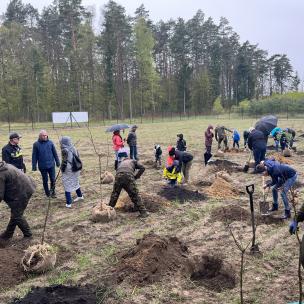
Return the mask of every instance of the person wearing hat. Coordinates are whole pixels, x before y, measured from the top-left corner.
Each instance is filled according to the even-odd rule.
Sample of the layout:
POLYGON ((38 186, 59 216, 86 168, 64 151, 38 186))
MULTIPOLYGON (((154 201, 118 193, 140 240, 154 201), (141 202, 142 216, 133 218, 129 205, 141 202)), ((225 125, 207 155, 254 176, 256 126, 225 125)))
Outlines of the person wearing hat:
POLYGON ((132 126, 127 138, 127 144, 129 145, 130 151, 130 158, 136 160, 138 160, 137 153, 137 138, 136 131, 138 127, 136 126, 138 125, 134 125, 132 126))
POLYGON ((148 216, 148 213, 143 202, 142 201, 137 188, 136 181, 145 171, 145 167, 137 161, 133 159, 128 158, 127 152, 119 152, 118 157, 122 160, 118 165, 116 173, 113 189, 109 203, 109 207, 110 206, 114 208, 116 204, 122 189, 124 189, 128 194, 135 207, 139 212, 139 217, 143 218, 148 216))
POLYGON ((26 172, 26 168, 23 159, 23 155, 21 147, 19 145, 19 141, 21 137, 19 133, 14 132, 10 134, 8 144, 3 147, 2 150, 2 161, 3 161, 14 166, 18 169, 23 171, 24 173, 26 172))
POLYGON ((180 151, 186 151, 187 148, 186 143, 186 142, 183 137, 183 134, 177 134, 177 138, 176 149, 180 151))
POLYGON ((263 185, 264 189, 268 188, 272 188, 273 200, 273 205, 269 212, 273 212, 278 210, 278 192, 281 191, 281 197, 284 204, 284 208, 285 210, 282 219, 287 219, 291 217, 290 207, 288 197, 288 193, 295 183, 297 179, 297 171, 293 168, 285 164, 281 164, 273 159, 267 159, 261 162, 258 166, 258 170, 264 172, 264 175, 272 177, 270 178, 272 179, 268 181, 263 185))

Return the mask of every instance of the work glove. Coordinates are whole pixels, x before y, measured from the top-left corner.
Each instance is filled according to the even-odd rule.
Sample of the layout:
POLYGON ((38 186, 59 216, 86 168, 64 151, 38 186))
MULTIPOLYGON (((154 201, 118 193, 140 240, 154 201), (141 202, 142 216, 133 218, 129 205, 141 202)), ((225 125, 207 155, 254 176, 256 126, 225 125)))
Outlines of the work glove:
POLYGON ((289 227, 289 231, 291 235, 296 233, 296 232, 298 229, 298 222, 295 220, 294 220, 290 223, 289 227))

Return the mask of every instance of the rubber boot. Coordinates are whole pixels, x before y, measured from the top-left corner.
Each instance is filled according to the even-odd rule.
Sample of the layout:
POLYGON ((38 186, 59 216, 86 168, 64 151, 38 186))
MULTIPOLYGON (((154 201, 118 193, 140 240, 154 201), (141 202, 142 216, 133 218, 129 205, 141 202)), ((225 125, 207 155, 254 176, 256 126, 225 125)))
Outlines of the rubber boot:
POLYGON ((285 209, 285 211, 281 218, 284 219, 290 219, 291 218, 291 214, 290 210, 285 209))
POLYGON ((114 166, 116 172, 118 165, 118 160, 115 160, 115 163, 114 166))
POLYGON ((268 212, 273 212, 278 210, 278 205, 277 204, 273 204, 271 209, 268 210, 268 212))

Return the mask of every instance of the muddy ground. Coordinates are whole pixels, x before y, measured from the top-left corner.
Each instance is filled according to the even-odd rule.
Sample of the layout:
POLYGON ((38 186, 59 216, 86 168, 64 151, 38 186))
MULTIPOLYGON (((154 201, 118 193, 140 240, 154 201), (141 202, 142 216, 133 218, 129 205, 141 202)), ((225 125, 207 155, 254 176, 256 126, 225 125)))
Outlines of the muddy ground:
MULTIPOLYGON (((203 163, 203 132, 210 122, 206 120, 186 121, 140 125, 138 131, 139 153, 140 159, 147 164, 147 169, 137 184, 152 213, 147 220, 139 220, 134 210, 119 210, 116 221, 104 224, 90 222, 91 209, 101 200, 108 199, 112 188, 112 184, 99 186, 98 158, 95 154, 86 129, 74 129, 50 130, 50 137, 59 149, 58 135, 70 135, 76 143, 84 164, 81 180, 85 201, 73 205, 70 210, 65 207, 64 194, 60 179, 57 186, 57 198, 52 200, 45 238, 47 242, 57 247, 59 263, 53 271, 40 275, 25 275, 18 262, 25 247, 40 242, 47 202, 44 196, 39 172, 30 172, 31 147, 39 132, 23 131, 22 144, 29 173, 38 183, 37 190, 25 212, 35 237, 29 243, 23 242, 21 232, 17 229, 13 239, 5 249, 0 249, 0 303, 11 303, 13 299, 25 297, 33 287, 61 286, 60 290, 67 294, 70 286, 76 286, 81 293, 83 286, 93 286, 98 303, 116 304, 143 303, 239 303, 239 280, 240 254, 227 228, 228 223, 242 243, 247 244, 251 239, 251 220, 248 197, 245 190, 246 185, 255 183, 254 201, 257 226, 256 237, 262 255, 255 256, 245 253, 244 293, 245 303, 271 303, 281 304, 296 301, 298 292, 297 279, 297 243, 295 237, 288 234, 288 221, 282 221, 278 218, 284 211, 280 200, 279 211, 270 218, 260 215, 259 201, 263 200, 261 176, 242 172, 242 168, 249 156, 247 151, 226 153, 223 159, 215 159, 212 165, 205 167, 203 163), (165 159, 167 145, 175 143, 175 135, 184 132, 189 149, 194 155, 190 184, 174 189, 168 188, 162 177, 162 170, 153 166, 153 148, 156 143, 162 146, 165 159), (226 170, 232 181, 224 182, 215 177, 215 172, 226 170)), ((102 173, 106 170, 113 172, 113 156, 111 151, 107 162, 107 143, 112 139, 104 133, 104 127, 92 127, 91 131, 97 148, 102 156, 102 173)), ((290 159, 299 172, 299 202, 302 198, 304 139, 300 137, 297 143, 297 151, 290 159)), ((254 121, 248 120, 220 121, 230 128, 236 127, 241 130, 250 127, 254 121)), ((0 207, 0 228, 4 229, 9 217, 9 210, 3 202, 0 207)), ((301 122, 283 121, 281 125, 301 129, 301 122)), ((41 295, 45 296, 50 289, 33 289, 41 295)), ((0 133, 1 142, 6 143, 6 137, 0 133)), ((267 194, 267 199, 271 204, 271 194, 267 194)), ((217 152, 214 144, 213 153, 217 152)))

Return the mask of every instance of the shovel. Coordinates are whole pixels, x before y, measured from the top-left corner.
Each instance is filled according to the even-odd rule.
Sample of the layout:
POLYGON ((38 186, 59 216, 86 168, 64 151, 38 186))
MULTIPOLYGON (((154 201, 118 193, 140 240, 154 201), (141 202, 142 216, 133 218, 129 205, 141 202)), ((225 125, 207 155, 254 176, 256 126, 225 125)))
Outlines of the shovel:
POLYGON ((206 166, 208 162, 211 158, 213 155, 210 153, 205 152, 204 154, 204 158, 205 166, 206 166))
POLYGON ((243 168, 243 172, 247 173, 249 169, 249 164, 252 156, 252 152, 250 152, 249 159, 248 160, 243 168))
POLYGON ((266 199, 268 195, 269 191, 269 187, 267 192, 265 195, 265 191, 264 187, 265 183, 265 178, 266 177, 262 176, 262 185, 263 197, 263 201, 260 201, 260 212, 262 216, 265 215, 269 215, 268 211, 269 209, 269 204, 266 199))
POLYGON ((259 253, 259 248, 257 244, 255 244, 255 235, 256 229, 255 224, 254 209, 253 202, 254 184, 252 184, 247 186, 246 185, 246 190, 249 196, 250 206, 251 215, 252 231, 253 235, 252 240, 252 245, 250 250, 252 254, 259 253))

